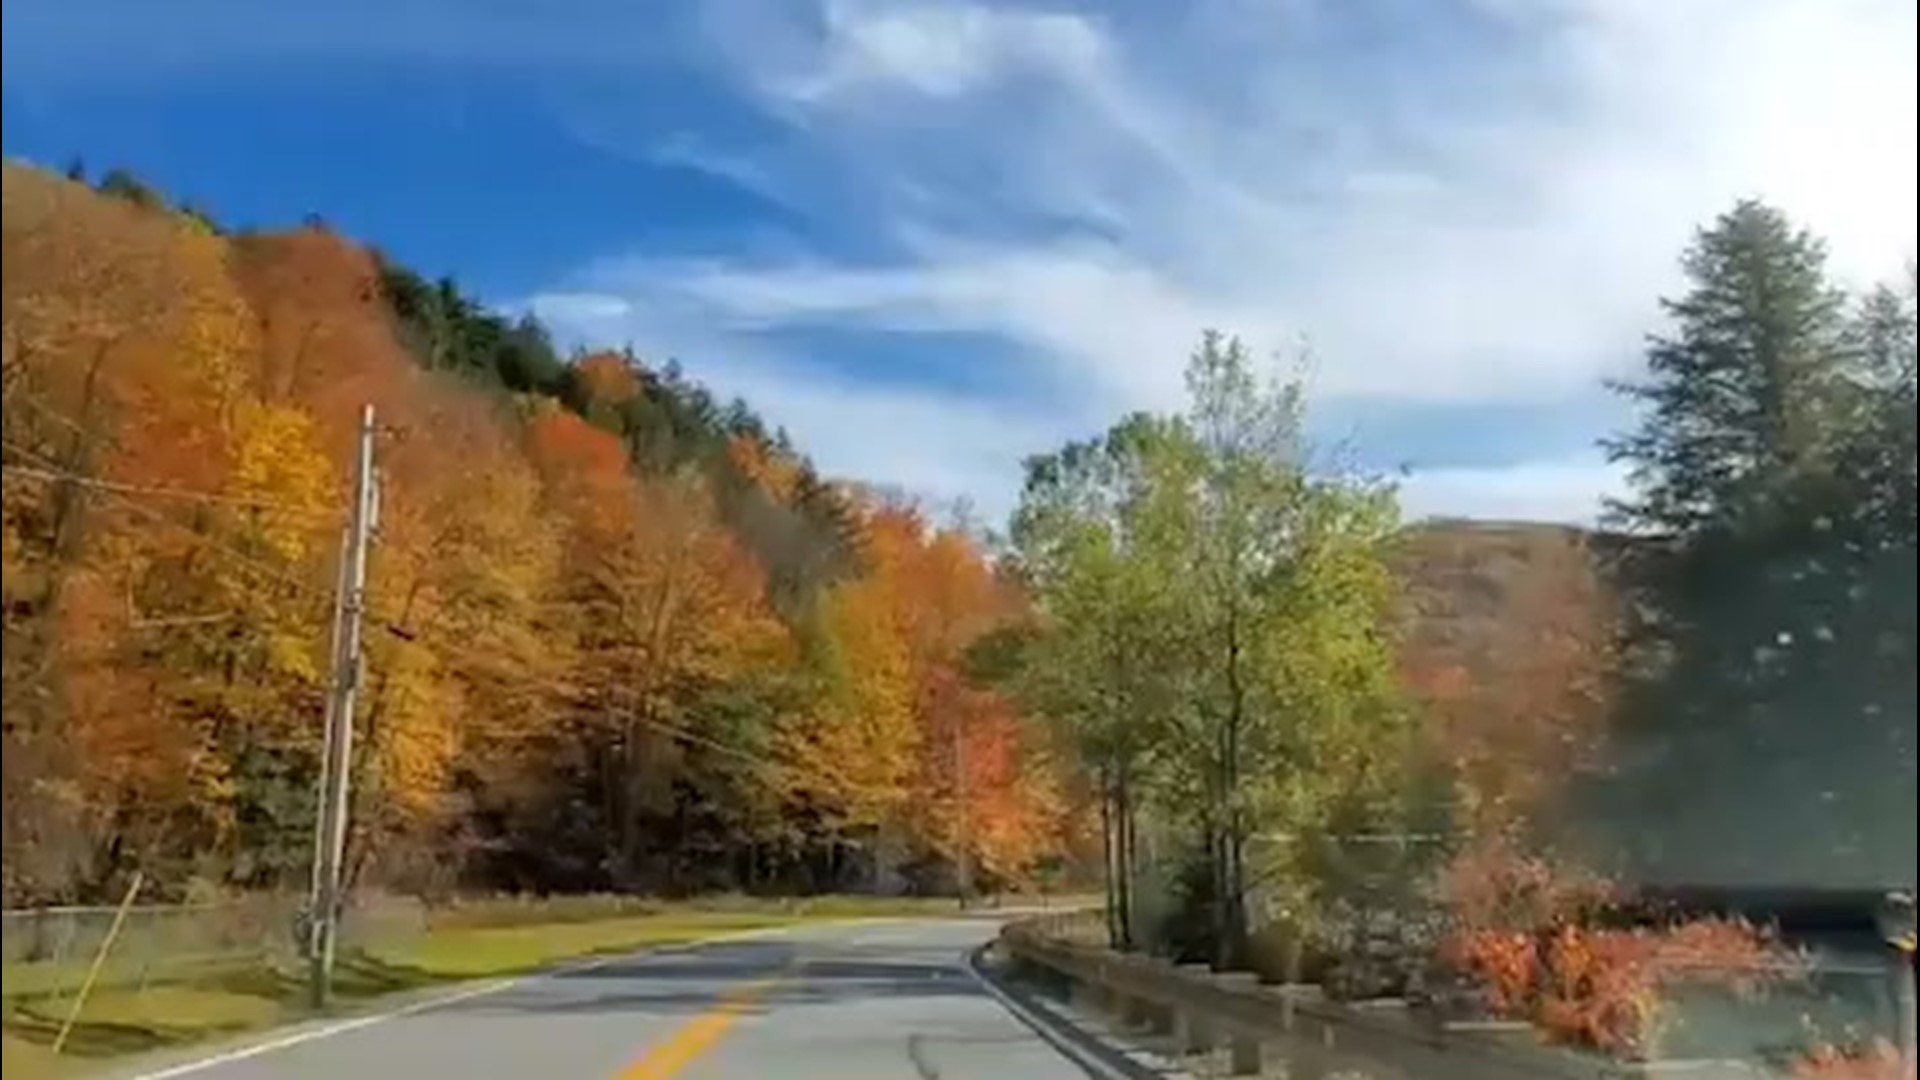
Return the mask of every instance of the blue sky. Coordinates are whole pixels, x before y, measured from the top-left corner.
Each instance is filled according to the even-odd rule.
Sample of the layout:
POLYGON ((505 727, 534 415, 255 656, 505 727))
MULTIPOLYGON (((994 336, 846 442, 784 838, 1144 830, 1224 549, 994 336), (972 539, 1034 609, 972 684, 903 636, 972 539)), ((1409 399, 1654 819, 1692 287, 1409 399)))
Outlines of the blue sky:
POLYGON ((832 471, 871 478, 998 515, 1016 493, 1020 457, 1097 429, 1124 409, 1178 405, 1183 355, 1203 326, 1226 328, 1307 373, 1319 435, 1370 468, 1401 469, 1409 512, 1585 520, 1618 481, 1592 443, 1625 417, 1598 387, 1602 377, 1630 373, 1691 227, 1745 193, 1773 199, 1830 238, 1837 270, 1855 282, 1892 275, 1915 248, 1915 10, 1911 0, 1221 0, 1096 4, 918 0, 697 0, 691 3, 356 0, 297 6, 222 0, 8 0, 0 125, 6 153, 52 164, 124 165, 235 225, 289 223, 312 211, 429 273, 451 273, 492 302, 539 312, 567 342, 628 342, 752 401, 832 471))

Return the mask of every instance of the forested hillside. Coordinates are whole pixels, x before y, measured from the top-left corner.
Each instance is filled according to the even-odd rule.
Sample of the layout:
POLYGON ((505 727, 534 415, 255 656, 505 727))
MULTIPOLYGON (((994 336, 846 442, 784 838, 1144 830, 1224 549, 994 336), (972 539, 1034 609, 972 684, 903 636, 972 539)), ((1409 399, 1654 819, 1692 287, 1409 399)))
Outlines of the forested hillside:
POLYGON ((1455 776, 1461 823, 1474 830, 1548 829, 1565 808, 1557 797, 1567 775, 1597 766, 1603 758, 1623 615, 1622 583, 1608 572, 1626 538, 1571 526, 1542 523, 1440 520, 1410 526, 1396 546, 1392 563, 1401 587, 1397 612, 1401 675, 1424 714, 1422 729, 1435 757, 1455 776))
POLYGON ((176 209, 123 173, 98 186, 9 163, 4 174, 5 903, 93 900, 138 867, 162 895, 304 884, 309 857, 329 618, 358 413, 371 402, 380 422, 381 510, 371 566, 366 684, 355 757, 350 871, 358 883, 414 888, 606 889, 807 888, 948 875, 961 852, 985 883, 1024 880, 1069 846, 1062 790, 1004 696, 965 677, 971 642, 1023 611, 1022 594, 998 577, 973 538, 851 485, 829 483, 742 402, 721 402, 679 372, 620 351, 561 357, 537 322, 505 318, 314 223, 290 232, 224 234, 201 212, 176 209))
POLYGON ((228 234, 119 173, 90 184, 8 165, 4 225, 5 890, 7 904, 98 899, 137 867, 161 896, 301 885, 307 873, 330 613, 358 411, 377 407, 381 488, 348 859, 357 884, 412 889, 700 891, 987 885, 1033 880, 1104 844, 1115 890, 1134 888, 1140 829, 1161 850, 1155 872, 1219 947, 1236 950, 1262 904, 1301 908, 1326 888, 1306 838, 1410 826, 1473 838, 1594 841, 1643 876, 1697 882, 1910 881, 1913 844, 1913 281, 1850 299, 1826 281, 1819 243, 1764 206, 1742 203, 1696 238, 1668 336, 1652 339, 1639 424, 1612 445, 1634 484, 1604 535, 1553 526, 1398 522, 1391 490, 1370 478, 1308 471, 1300 387, 1273 383, 1234 339, 1209 334, 1194 357, 1189 412, 1123 418, 1101 436, 1032 459, 1004 552, 853 483, 828 481, 748 408, 624 351, 560 355, 536 322, 504 317, 312 222, 291 232, 228 234))
POLYGON ((1827 273, 1824 243, 1766 205, 1744 201, 1701 230, 1681 261, 1690 288, 1664 303, 1671 323, 1650 339, 1645 379, 1618 387, 1639 406, 1638 424, 1606 445, 1628 469, 1633 494, 1612 509, 1603 533, 1526 523, 1427 523, 1401 544, 1403 669, 1427 712, 1426 728, 1464 778, 1467 809, 1485 824, 1527 825, 1561 838, 1576 830, 1638 882, 1731 889, 1836 889, 1866 892, 1914 879, 1915 316, 1913 276, 1850 295, 1827 273), (1548 778, 1558 778, 1557 807, 1539 801, 1548 778))

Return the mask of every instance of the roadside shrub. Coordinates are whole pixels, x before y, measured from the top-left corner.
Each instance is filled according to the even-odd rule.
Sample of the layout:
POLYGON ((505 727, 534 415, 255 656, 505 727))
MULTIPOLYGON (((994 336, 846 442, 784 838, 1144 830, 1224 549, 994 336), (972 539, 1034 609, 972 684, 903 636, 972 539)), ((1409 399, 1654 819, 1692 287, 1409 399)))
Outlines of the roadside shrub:
POLYGON ((1668 990, 1683 983, 1720 985, 1741 994, 1757 994, 1773 983, 1806 975, 1806 958, 1782 945, 1773 932, 1740 919, 1712 917, 1681 920, 1654 927, 1608 925, 1610 887, 1595 875, 1499 844, 1485 844, 1462 854, 1441 876, 1438 893, 1450 924, 1437 956, 1444 971, 1476 992, 1481 1007, 1494 1015, 1531 1021, 1556 1041, 1627 1057, 1644 1057, 1653 1050, 1667 1017, 1663 1004, 1668 990))
POLYGON ((1904 1073, 1898 1049, 1882 1037, 1870 1041, 1840 1044, 1829 1042, 1817 1043, 1793 1064, 1793 1075, 1811 1080, 1903 1080, 1904 1073))

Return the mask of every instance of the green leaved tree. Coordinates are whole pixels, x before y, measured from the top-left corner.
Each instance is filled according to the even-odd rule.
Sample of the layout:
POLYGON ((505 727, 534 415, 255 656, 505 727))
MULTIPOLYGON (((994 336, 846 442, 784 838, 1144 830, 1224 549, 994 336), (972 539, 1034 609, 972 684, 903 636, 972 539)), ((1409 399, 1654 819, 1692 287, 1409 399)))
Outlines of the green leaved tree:
POLYGON ((1373 792, 1383 792, 1402 751, 1390 648, 1384 630, 1390 585, 1382 555, 1396 520, 1391 492, 1375 484, 1310 468, 1298 385, 1262 378, 1239 341, 1208 333, 1188 366, 1191 408, 1181 416, 1130 416, 1101 438, 1034 460, 1011 535, 1043 622, 1033 648, 1030 695, 1037 709, 1070 727, 1105 791, 1117 939, 1126 944, 1138 930, 1130 906, 1140 811, 1190 836, 1197 873, 1187 883, 1187 911, 1200 914, 1206 944, 1222 962, 1237 961, 1247 938, 1254 895, 1304 898, 1298 850, 1373 792))

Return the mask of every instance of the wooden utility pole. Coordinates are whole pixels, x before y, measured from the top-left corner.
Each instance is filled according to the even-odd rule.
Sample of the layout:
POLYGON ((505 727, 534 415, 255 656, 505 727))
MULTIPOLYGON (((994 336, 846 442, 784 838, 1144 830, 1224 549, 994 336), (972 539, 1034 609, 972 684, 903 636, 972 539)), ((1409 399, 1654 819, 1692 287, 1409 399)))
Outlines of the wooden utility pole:
POLYGON ((315 849, 308 910, 308 951, 310 990, 315 1008, 327 1006, 343 905, 342 885, 345 842, 348 830, 349 784, 356 698, 362 678, 361 626, 365 607, 367 553, 379 506, 374 473, 374 410, 370 404, 363 409, 356 462, 353 502, 342 547, 333 625, 333 643, 325 717, 325 736, 315 849))

